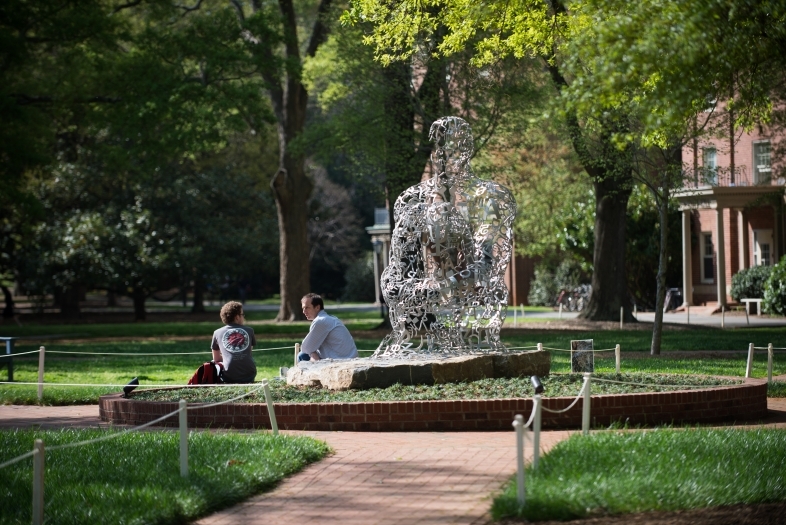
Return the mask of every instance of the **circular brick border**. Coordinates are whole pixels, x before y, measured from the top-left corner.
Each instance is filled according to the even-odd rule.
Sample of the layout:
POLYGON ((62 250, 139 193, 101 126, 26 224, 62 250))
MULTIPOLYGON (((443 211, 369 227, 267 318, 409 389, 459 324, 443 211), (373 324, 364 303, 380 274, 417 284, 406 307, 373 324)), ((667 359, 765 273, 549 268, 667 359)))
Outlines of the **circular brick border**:
MULTIPOLYGON (((383 402, 274 404, 279 429, 294 430, 367 431, 435 431, 510 430, 513 418, 517 413, 529 417, 533 403, 531 398, 450 401, 407 401, 383 402)), ((743 384, 685 391, 592 396, 591 413, 592 424, 605 426, 618 421, 636 425, 712 423, 761 419, 767 416, 767 385, 765 380, 747 379, 743 384)), ((188 423, 190 427, 207 428, 271 428, 266 404, 236 403, 200 409, 200 404, 189 404, 188 423)), ((144 424, 178 409, 178 402, 155 402, 126 399, 120 394, 100 396, 99 411, 101 419, 109 423, 135 425, 144 424)), ((583 401, 579 401, 574 407, 561 415, 542 411, 542 428, 581 428, 583 401)), ((571 404, 575 398, 544 398, 543 405, 552 410, 561 410, 571 404)), ((178 426, 177 415, 162 422, 160 426, 178 426)))

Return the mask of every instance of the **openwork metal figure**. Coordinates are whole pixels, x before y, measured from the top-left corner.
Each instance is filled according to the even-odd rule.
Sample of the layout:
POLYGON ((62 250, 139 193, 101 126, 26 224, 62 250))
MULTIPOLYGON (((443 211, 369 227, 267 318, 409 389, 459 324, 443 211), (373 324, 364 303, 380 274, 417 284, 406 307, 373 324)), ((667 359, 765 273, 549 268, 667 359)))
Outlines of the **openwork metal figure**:
POLYGON ((512 225, 516 212, 515 200, 508 189, 494 182, 482 180, 473 175, 469 164, 474 151, 473 138, 469 124, 459 117, 445 117, 432 124, 430 135, 436 146, 431 157, 433 178, 409 188, 397 199, 394 209, 394 221, 389 264, 381 276, 382 292, 389 309, 393 331, 382 342, 372 357, 454 356, 464 354, 506 352, 498 335, 507 310, 508 291, 503 280, 511 254, 512 225))

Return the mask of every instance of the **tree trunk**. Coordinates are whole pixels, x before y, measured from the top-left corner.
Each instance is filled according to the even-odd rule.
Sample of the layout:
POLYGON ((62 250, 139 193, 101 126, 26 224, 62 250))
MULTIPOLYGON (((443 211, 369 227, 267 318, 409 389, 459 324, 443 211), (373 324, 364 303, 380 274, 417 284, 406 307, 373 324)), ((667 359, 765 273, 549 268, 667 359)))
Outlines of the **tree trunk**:
POLYGON ((144 289, 140 286, 135 286, 132 291, 132 295, 134 307, 135 321, 142 321, 146 320, 146 316, 145 303, 146 295, 144 289))
POLYGON ((663 315, 666 290, 667 253, 668 233, 668 199, 669 195, 668 188, 665 188, 664 195, 658 202, 659 219, 661 232, 660 237, 659 262, 657 277, 657 285, 655 315, 651 345, 651 355, 660 355, 661 351, 663 319, 663 315))
POLYGON ((116 307, 117 305, 117 298, 116 293, 112 290, 108 290, 107 293, 107 307, 116 307))
POLYGON ((204 290, 205 284, 203 278, 198 276, 194 280, 194 298, 191 313, 200 313, 205 312, 204 301, 204 290))
POLYGON ((10 319, 14 317, 14 312, 15 308, 13 296, 10 290, 4 285, 0 285, 4 296, 4 301, 5 305, 3 311, 2 317, 5 319, 10 319))
POLYGON ((74 285, 67 288, 63 288, 59 298, 61 316, 66 319, 77 319, 81 317, 80 305, 79 303, 80 291, 78 285, 74 285))
MULTIPOLYGON (((289 153, 287 141, 283 137, 280 141, 283 152, 282 166, 271 182, 277 208, 280 245, 280 307, 276 321, 289 321, 305 319, 301 307, 300 299, 310 291, 310 273, 308 231, 307 227, 308 213, 306 204, 312 192, 313 184, 305 174, 304 159, 299 155, 289 153)), ((305 120, 305 106, 301 114, 292 115, 305 120)))
POLYGON ((598 321, 619 321, 620 307, 624 307, 624 321, 635 322, 631 309, 627 291, 627 277, 625 263, 626 229, 626 220, 627 206, 631 191, 629 185, 621 183, 619 176, 609 176, 604 179, 595 179, 596 200, 594 230, 594 243, 592 285, 592 291, 588 305, 578 316, 584 319, 598 321))

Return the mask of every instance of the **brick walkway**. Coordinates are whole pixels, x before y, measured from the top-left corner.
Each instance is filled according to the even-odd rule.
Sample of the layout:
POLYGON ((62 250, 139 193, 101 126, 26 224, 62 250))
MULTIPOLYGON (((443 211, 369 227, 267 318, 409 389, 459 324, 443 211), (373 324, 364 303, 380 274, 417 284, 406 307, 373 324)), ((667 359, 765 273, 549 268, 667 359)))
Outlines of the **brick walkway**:
MULTIPOLYGON (((201 525, 254 524, 298 525, 339 523, 343 525, 364 524, 486 524, 490 519, 488 514, 492 497, 515 472, 515 442, 513 430, 506 432, 405 433, 306 432, 288 432, 293 435, 308 435, 327 442, 334 450, 334 454, 287 479, 272 491, 252 498, 238 505, 204 518, 197 523, 201 525)), ((34 407, 0 406, 0 428, 15 428, 35 426, 42 428, 83 427, 107 427, 99 420, 97 405, 68 407, 34 407)), ((764 424, 786 429, 786 399, 768 399, 771 415, 764 424)), ((542 433, 541 443, 545 452, 572 432, 551 431, 542 433)))

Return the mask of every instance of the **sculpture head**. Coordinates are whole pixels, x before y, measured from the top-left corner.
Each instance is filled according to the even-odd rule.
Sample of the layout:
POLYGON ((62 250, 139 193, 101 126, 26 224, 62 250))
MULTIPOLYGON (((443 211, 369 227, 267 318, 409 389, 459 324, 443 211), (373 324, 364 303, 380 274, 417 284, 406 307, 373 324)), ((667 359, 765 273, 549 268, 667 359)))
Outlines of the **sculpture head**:
POLYGON ((474 143, 471 128, 467 122, 460 117, 450 116, 436 120, 431 126, 429 137, 436 145, 431 156, 436 176, 443 176, 464 178, 470 176, 469 162, 474 152, 474 143))

